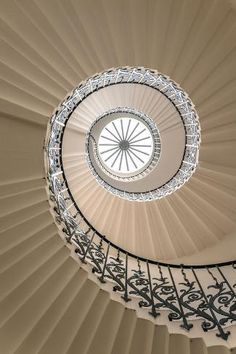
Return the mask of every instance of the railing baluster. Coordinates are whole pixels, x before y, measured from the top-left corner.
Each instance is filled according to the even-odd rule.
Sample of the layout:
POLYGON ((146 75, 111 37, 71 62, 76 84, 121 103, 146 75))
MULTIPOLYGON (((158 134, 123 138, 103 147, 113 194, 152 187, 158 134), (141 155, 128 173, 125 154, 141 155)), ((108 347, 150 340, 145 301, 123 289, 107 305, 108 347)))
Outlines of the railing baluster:
POLYGON ((191 324, 189 324, 186 317, 183 309, 182 306, 178 293, 174 279, 169 265, 168 268, 168 269, 171 279, 176 295, 176 296, 178 303, 182 318, 183 321, 183 325, 182 323, 181 327, 187 329, 185 330, 189 330, 194 326, 191 324))
POLYGON ((125 289, 124 296, 121 296, 122 299, 126 302, 131 301, 131 300, 128 296, 128 285, 127 281, 128 277, 128 253, 126 253, 125 262, 125 289))
POLYGON ((216 267, 217 269, 221 275, 228 287, 232 293, 234 297, 236 296, 233 288, 226 278, 221 269, 217 266, 216 267))
MULTIPOLYGON (((228 336, 231 333, 228 331, 225 332, 219 322, 210 304, 209 303, 207 296, 204 291, 198 278, 194 269, 192 267, 192 271, 197 282, 200 290, 201 291, 206 304, 212 316, 213 320, 219 331, 219 334, 216 334, 221 337, 225 340, 227 340, 228 336)), ((207 329, 203 328, 204 331, 207 331, 207 329)), ((206 268, 208 269, 207 266, 206 268)))
POLYGON ((150 272, 149 262, 148 261, 146 262, 147 266, 147 270, 149 282, 150 295, 151 301, 152 310, 148 313, 151 314, 155 319, 159 314, 160 316, 160 313, 156 311, 155 304, 154 305, 154 300, 152 288, 152 282, 150 272))
POLYGON ((99 279, 101 283, 106 283, 105 279, 104 278, 106 267, 108 257, 109 253, 110 246, 110 242, 109 241, 107 248, 105 259, 102 273, 100 277, 97 278, 99 279))
POLYGON ((85 260, 86 257, 92 242, 93 242, 94 237, 95 235, 95 231, 92 235, 92 236, 89 241, 89 243, 84 254, 82 258, 80 258, 82 262, 82 263, 87 264, 87 262, 85 260))
POLYGON ((63 230, 66 234, 66 237, 65 238, 67 242, 71 244, 71 238, 73 237, 74 233, 75 232, 71 232, 70 228, 67 222, 65 221, 67 220, 64 220, 65 226, 67 227, 63 228, 63 230))

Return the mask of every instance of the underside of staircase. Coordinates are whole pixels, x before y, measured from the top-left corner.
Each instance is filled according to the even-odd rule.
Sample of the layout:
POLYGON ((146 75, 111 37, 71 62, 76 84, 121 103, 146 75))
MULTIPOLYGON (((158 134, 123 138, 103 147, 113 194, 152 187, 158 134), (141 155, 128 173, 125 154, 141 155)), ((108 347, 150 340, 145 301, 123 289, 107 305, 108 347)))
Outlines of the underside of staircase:
MULTIPOLYGON (((207 183, 211 184, 211 173, 205 172, 212 167, 208 161, 212 153, 211 148, 222 140, 226 152, 225 169, 221 173, 220 166, 224 163, 217 147, 215 154, 219 153, 218 180, 224 187, 224 194, 229 194, 228 186, 233 189, 232 199, 235 194, 235 161, 231 144, 235 139, 235 116, 236 112, 235 89, 236 31, 235 14, 230 2, 207 0, 188 1, 182 0, 135 1, 131 0, 58 1, 34 0, 12 1, 0 0, 0 7, 0 247, 0 354, 210 354, 236 354, 236 325, 230 327, 231 335, 227 342, 209 333, 194 328, 190 334, 179 328, 179 324, 165 323, 165 319, 153 319, 134 303, 123 303, 118 294, 113 293, 109 284, 102 285, 87 265, 83 265, 64 241, 52 215, 48 198, 44 158, 45 136, 49 119, 61 100, 80 82, 87 77, 108 68, 124 65, 143 65, 157 69, 171 75, 186 88, 199 107, 199 114, 203 116, 203 126, 209 134, 211 147, 208 151, 204 140, 202 148, 206 158, 202 165, 207 183), (213 47, 217 64, 212 64, 211 51, 213 47), (164 34, 156 39, 156 34, 161 28, 164 34), (221 124, 221 115, 225 116, 225 123, 221 124), (224 80, 220 79, 225 70, 224 80), (188 59, 183 62, 184 54, 188 59), (169 40, 174 46, 168 46, 169 40), (217 113, 218 103, 221 109, 217 113)), ((231 231, 228 249, 222 247, 222 257, 235 255, 235 232, 231 231)), ((201 259, 208 258, 202 250, 201 259)), ((194 263, 198 256, 196 252, 194 263)))

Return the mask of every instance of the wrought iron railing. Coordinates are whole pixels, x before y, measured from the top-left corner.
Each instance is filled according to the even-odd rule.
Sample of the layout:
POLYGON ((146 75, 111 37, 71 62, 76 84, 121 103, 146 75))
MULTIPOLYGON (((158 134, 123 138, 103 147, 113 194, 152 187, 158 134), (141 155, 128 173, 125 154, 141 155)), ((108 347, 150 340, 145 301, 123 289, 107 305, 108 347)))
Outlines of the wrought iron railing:
POLYGON ((68 204, 71 200, 68 189, 62 175, 48 175, 50 198, 54 203, 54 210, 57 222, 60 223, 67 242, 75 244, 75 252, 83 263, 90 263, 92 267, 92 272, 96 274, 101 283, 108 281, 113 282, 113 290, 120 293, 122 298, 126 302, 131 301, 133 297, 138 297, 139 306, 148 310, 149 314, 155 318, 161 314, 162 310, 169 310, 168 317, 170 321, 179 321, 182 328, 189 330, 193 327, 194 319, 200 319, 202 328, 205 332, 217 329, 216 335, 226 340, 230 332, 225 328, 236 321, 236 296, 235 291, 236 261, 220 264, 195 266, 183 265, 175 265, 160 263, 138 257, 114 245, 92 227, 77 209, 73 218, 69 210, 75 206, 68 204))
MULTIPOLYGON (((180 321, 180 326, 187 330, 192 328, 196 319, 201 321, 201 326, 204 331, 217 330, 216 335, 226 340, 230 333, 227 327, 236 322, 236 261, 220 264, 195 266, 166 264, 142 258, 125 251, 112 243, 103 235, 97 232, 81 212, 74 201, 67 184, 63 169, 61 150, 61 145, 65 122, 78 102, 78 98, 84 93, 79 90, 89 89, 89 83, 83 85, 61 104, 59 110, 54 113, 49 126, 48 139, 45 146, 46 152, 47 175, 50 197, 54 207, 54 214, 58 223, 59 223, 67 241, 75 245, 75 251, 81 261, 91 264, 92 270, 101 282, 110 281, 113 285, 113 290, 120 293, 122 299, 126 302, 136 298, 140 307, 146 308, 152 317, 158 317, 164 310, 168 311, 168 317, 170 321, 180 321)), ((109 72, 104 75, 104 88, 109 72)), ((145 76, 140 74, 142 81, 145 76)))

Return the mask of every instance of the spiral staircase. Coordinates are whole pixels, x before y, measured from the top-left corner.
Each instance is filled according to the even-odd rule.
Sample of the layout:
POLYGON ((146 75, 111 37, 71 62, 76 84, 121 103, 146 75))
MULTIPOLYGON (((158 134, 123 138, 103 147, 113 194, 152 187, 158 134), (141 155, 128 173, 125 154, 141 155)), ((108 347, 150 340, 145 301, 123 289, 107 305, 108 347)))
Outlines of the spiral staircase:
MULTIPOLYGON (((157 70, 174 80, 189 94, 198 112, 201 128, 201 146, 197 170, 185 185, 166 198, 149 202, 134 202, 115 197, 96 182, 86 163, 77 163, 72 154, 77 140, 69 137, 64 159, 68 182, 82 213, 93 227, 109 238, 112 243, 141 259, 148 259, 177 266, 181 265, 230 264, 230 279, 234 284, 236 269, 229 263, 236 258, 235 222, 236 198, 235 171, 236 95, 236 2, 228 0, 124 0, 69 0, 15 0, 0 0, 0 75, 1 79, 0 100, 1 168, 0 191, 0 354, 75 354, 223 354, 236 353, 236 326, 233 322, 227 326, 231 333, 225 340, 216 335, 216 330, 203 332, 200 325, 194 325, 190 332, 182 328, 177 321, 169 321, 166 312, 155 318, 144 308, 138 306, 138 299, 124 303, 119 293, 112 290, 113 284, 100 282, 89 263, 83 263, 75 251, 76 244, 67 242, 51 201, 44 161, 48 124, 55 110, 68 94, 84 80, 111 68, 143 66, 157 70), (132 214, 132 221, 126 216, 132 214)), ((75 121, 80 113, 82 126, 71 120, 71 135, 80 129, 86 133, 92 117, 102 113, 101 108, 112 109, 114 105, 136 104, 141 111, 150 106, 149 114, 154 115, 154 97, 140 90, 138 98, 114 86, 109 94, 92 99, 74 115, 75 121)), ((167 129, 160 110, 160 131, 167 129)), ((236 289, 231 289, 235 297, 236 289)))

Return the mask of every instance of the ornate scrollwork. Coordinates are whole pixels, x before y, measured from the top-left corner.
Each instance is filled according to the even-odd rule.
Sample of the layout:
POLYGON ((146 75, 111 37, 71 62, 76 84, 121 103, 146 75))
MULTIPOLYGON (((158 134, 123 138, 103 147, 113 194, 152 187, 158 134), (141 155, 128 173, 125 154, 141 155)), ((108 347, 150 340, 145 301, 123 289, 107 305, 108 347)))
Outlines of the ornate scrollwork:
MULTIPOLYGON (((148 308, 151 315, 155 317, 161 313, 161 310, 169 310, 168 317, 170 321, 181 321, 181 327, 187 330, 191 330, 192 324, 188 322, 197 319, 202 319, 201 327, 204 331, 217 330, 216 335, 226 340, 230 332, 223 328, 236 322, 236 308, 235 283, 231 284, 227 279, 223 272, 223 267, 215 267, 218 271, 218 275, 207 266, 201 270, 201 275, 203 271, 213 280, 208 286, 206 291, 201 284, 200 278, 198 276, 198 269, 188 269, 188 277, 185 270, 180 267, 183 281, 176 282, 175 278, 175 274, 169 265, 151 265, 146 261, 141 261, 136 258, 137 265, 137 269, 129 268, 128 263, 129 258, 128 253, 124 254, 118 250, 117 257, 110 255, 108 247, 103 248, 103 243, 106 243, 105 237, 100 238, 94 230, 91 237, 90 230, 90 225, 85 232, 80 226, 80 220, 77 220, 77 213, 74 218, 68 211, 66 188, 65 182, 58 176, 49 177, 49 189, 54 205, 54 212, 56 212, 56 219, 62 226, 67 242, 72 242, 76 246, 75 251, 81 260, 92 264, 92 271, 103 280, 109 280, 114 283, 113 290, 121 293, 121 297, 126 301, 130 301, 134 296, 139 298, 139 307, 148 308), (152 277, 148 268, 152 266, 152 277)), ((236 269, 236 263, 232 262, 233 269, 236 269)), ((112 246, 111 251, 114 255, 114 247, 112 246)), ((53 165, 51 170, 55 172, 53 165)))
POLYGON ((146 275, 145 271, 131 269, 132 275, 128 277, 127 282, 129 286, 131 289, 129 292, 130 295, 135 295, 133 296, 141 297, 141 299, 139 302, 139 306, 142 307, 151 307, 152 303, 150 294, 149 289, 149 282, 146 275))
POLYGON ((156 299, 155 307, 158 309, 168 309, 171 311, 168 316, 168 317, 170 321, 175 320, 180 320, 181 318, 181 312, 178 306, 178 303, 174 287, 171 283, 170 279, 165 276, 163 276, 163 273, 161 268, 158 264, 159 276, 160 277, 157 277, 153 278, 153 294, 155 301, 156 299))
MULTIPOLYGON (((137 269, 129 269, 128 264, 128 254, 121 254, 119 250, 116 257, 108 254, 109 250, 106 246, 106 253, 103 244, 106 240, 102 238, 93 241, 93 236, 89 235, 90 229, 83 231, 75 220, 68 218, 66 203, 57 195, 51 194, 54 196, 55 210, 61 223, 64 225, 63 229, 66 235, 66 239, 69 243, 68 236, 73 231, 71 239, 72 243, 76 245, 75 251, 81 260, 85 260, 92 265, 92 272, 96 273, 99 278, 109 280, 114 283, 113 290, 122 293, 121 297, 126 301, 130 301, 132 297, 140 297, 139 306, 143 308, 148 308, 151 315, 155 317, 161 313, 161 310, 169 310, 168 317, 170 321, 181 321, 181 327, 187 330, 191 329, 193 325, 189 320, 202 319, 201 327, 205 331, 218 329, 216 335, 226 340, 230 332, 224 330, 224 327, 231 324, 236 321, 236 299, 234 291, 236 284, 230 285, 226 278, 220 281, 206 266, 205 271, 211 275, 214 282, 215 283, 208 285, 209 294, 204 291, 200 281, 197 276, 197 269, 191 269, 187 270, 193 279, 190 279, 182 267, 181 271, 184 281, 176 283, 173 270, 170 272, 170 266, 165 266, 155 265, 157 272, 155 271, 156 276, 151 275, 144 270, 146 265, 150 266, 147 261, 145 262, 137 260, 137 269), (162 266, 165 269, 165 275, 162 270, 162 266), (172 276, 168 276, 168 270, 172 276)), ((65 189, 65 185, 61 182, 59 178, 54 178, 50 183, 50 193, 61 191, 65 189)), ((235 263, 232 263, 233 268, 236 269, 235 263)), ((223 274, 219 267, 219 271, 223 274)))
POLYGON ((102 266, 104 262, 105 258, 101 244, 97 245, 94 243, 92 243, 88 251, 87 258, 87 260, 91 262, 93 265, 92 272, 97 274, 101 274, 102 272, 102 266))
POLYGON ((124 281, 125 277, 125 269, 124 260, 118 257, 117 258, 113 257, 109 257, 109 260, 106 266, 106 272, 107 270, 106 278, 110 280, 115 283, 116 283, 113 288, 114 291, 123 292, 125 291, 125 285, 124 281))
MULTIPOLYGON (((183 91, 173 81, 161 74, 142 68, 121 68, 97 75, 83 83, 78 87, 64 100, 51 119, 48 140, 45 147, 47 162, 47 177, 50 200, 56 220, 65 234, 65 241, 75 244, 75 251, 81 261, 89 263, 92 267, 92 271, 103 281, 108 280, 112 282, 114 291, 119 292, 124 301, 130 301, 132 297, 138 297, 140 307, 147 308, 150 314, 155 317, 163 310, 169 310, 169 321, 179 321, 184 329, 190 330, 194 319, 201 319, 201 326, 204 331, 217 330, 216 335, 226 340, 229 334, 225 327, 236 322, 236 311, 235 280, 232 281, 232 274, 236 269, 236 262, 230 262, 226 265, 190 267, 154 263, 144 259, 140 260, 134 255, 120 249, 109 242, 92 227, 81 213, 78 207, 73 205, 73 200, 70 195, 60 159, 61 142, 65 125, 70 114, 79 103, 92 92, 107 85, 122 82, 129 82, 146 84, 155 88, 162 92, 177 105, 187 132, 187 145, 192 146, 185 154, 183 164, 174 179, 151 195, 151 199, 154 197, 159 199, 175 190, 193 174, 197 159, 197 151, 200 141, 200 134, 197 116, 191 102, 183 91), (208 286, 204 285, 200 277, 209 279, 208 286), (83 227, 79 224, 82 219, 83 227), (215 267, 216 272, 210 270, 215 267), (117 253, 117 257, 113 256, 117 253)), ((136 200, 139 198, 134 194, 132 198, 136 200)))

